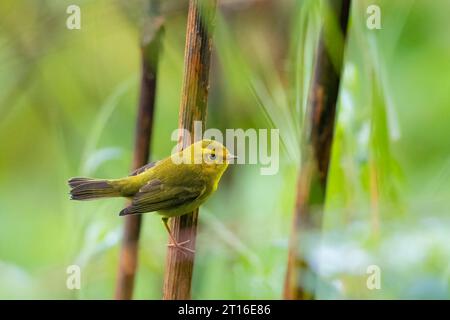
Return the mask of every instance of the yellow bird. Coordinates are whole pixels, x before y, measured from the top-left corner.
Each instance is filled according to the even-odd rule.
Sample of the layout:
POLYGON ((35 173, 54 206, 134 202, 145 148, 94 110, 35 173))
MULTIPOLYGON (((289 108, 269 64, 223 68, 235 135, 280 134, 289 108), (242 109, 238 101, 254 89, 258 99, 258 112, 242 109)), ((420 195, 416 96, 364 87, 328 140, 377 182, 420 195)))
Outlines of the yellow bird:
POLYGON ((71 178, 68 182, 71 188, 70 193, 72 200, 88 200, 111 197, 123 197, 131 199, 131 204, 120 212, 120 216, 158 211, 168 232, 172 242, 171 246, 193 252, 192 250, 182 247, 182 243, 176 242, 167 224, 169 218, 186 214, 195 210, 216 190, 221 177, 227 168, 230 161, 236 157, 229 152, 227 148, 217 141, 209 140, 202 140, 191 145, 185 149, 159 161, 150 163, 136 170, 126 177, 118 179, 71 178))

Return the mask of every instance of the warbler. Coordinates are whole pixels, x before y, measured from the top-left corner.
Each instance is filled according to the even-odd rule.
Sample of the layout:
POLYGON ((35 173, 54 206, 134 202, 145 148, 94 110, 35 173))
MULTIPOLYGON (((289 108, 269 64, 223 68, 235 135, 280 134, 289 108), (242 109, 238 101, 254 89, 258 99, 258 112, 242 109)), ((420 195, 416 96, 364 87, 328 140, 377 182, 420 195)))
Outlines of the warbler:
POLYGON ((229 152, 227 148, 217 141, 205 139, 197 142, 182 150, 162 160, 150 163, 132 172, 129 176, 118 179, 101 179, 78 177, 69 179, 71 200, 88 200, 112 197, 123 197, 131 199, 131 204, 120 212, 121 216, 157 211, 162 216, 162 220, 171 238, 172 246, 192 252, 192 250, 182 247, 182 243, 177 243, 167 223, 169 218, 183 215, 193 211, 206 201, 211 194, 216 191, 218 184, 230 161, 236 157, 229 152))

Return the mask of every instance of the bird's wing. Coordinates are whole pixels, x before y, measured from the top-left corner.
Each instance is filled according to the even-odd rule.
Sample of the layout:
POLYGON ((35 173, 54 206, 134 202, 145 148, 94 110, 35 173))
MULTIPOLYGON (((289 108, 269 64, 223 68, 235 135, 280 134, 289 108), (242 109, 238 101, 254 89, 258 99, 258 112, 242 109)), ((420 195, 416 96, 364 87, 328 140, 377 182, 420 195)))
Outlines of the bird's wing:
POLYGON ((157 161, 153 162, 151 162, 135 170, 128 175, 130 176, 134 176, 144 172, 145 171, 153 167, 157 164, 157 161))
POLYGON ((167 186, 158 179, 154 179, 142 187, 134 196, 131 205, 121 211, 120 216, 125 215, 149 212, 173 208, 190 202, 201 196, 205 189, 205 188, 199 185, 189 186, 167 186))

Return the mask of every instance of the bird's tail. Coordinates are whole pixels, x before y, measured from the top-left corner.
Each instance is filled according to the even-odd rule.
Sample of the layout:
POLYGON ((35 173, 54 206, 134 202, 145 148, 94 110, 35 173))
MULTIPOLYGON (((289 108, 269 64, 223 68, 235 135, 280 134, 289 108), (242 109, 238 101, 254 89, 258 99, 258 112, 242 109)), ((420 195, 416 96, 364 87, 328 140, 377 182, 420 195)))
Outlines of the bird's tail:
POLYGON ((121 196, 120 192, 110 181, 98 179, 77 177, 76 178, 72 178, 67 182, 71 188, 70 193, 72 200, 90 200, 99 198, 110 197, 116 197, 121 196))

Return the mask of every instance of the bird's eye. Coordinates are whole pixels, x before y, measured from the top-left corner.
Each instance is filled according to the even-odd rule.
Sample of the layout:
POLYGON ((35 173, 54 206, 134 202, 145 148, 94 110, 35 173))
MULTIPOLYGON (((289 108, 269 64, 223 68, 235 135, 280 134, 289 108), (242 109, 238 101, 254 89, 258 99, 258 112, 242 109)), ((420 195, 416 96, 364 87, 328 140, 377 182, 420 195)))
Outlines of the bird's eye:
POLYGON ((214 161, 216 158, 216 154, 212 153, 209 155, 210 160, 214 161))

